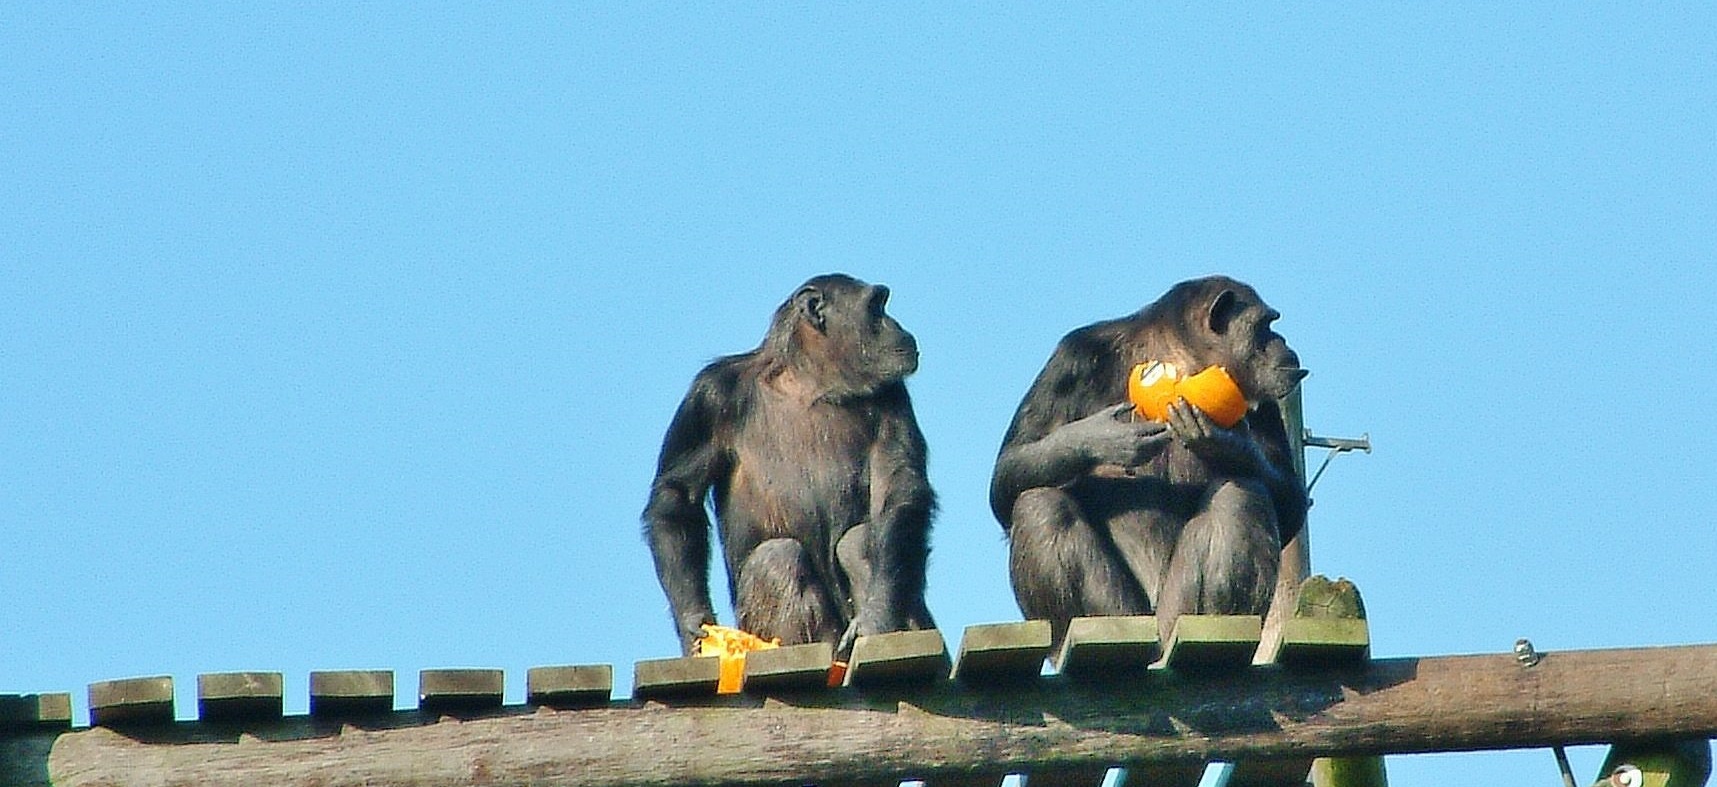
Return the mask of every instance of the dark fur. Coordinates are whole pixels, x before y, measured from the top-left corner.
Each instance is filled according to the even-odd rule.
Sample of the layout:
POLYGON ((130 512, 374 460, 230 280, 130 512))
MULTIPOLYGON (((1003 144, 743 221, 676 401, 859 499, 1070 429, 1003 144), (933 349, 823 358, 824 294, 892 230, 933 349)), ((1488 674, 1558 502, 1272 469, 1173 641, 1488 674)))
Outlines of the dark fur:
POLYGON ((718 359, 698 373, 668 428, 644 517, 645 531, 683 648, 690 652, 703 624, 716 622, 708 589, 709 529, 705 498, 713 504, 739 628, 789 645, 825 640, 847 646, 855 635, 934 626, 924 602, 928 536, 935 500, 926 475, 926 448, 903 380, 917 367, 916 340, 883 311, 889 290, 837 274, 812 278, 777 309, 765 339, 756 350, 718 359))
POLYGON ((1213 277, 1181 283, 1138 313, 1080 328, 1065 336, 1024 398, 1005 437, 992 482, 991 504, 1010 539, 1010 574, 1024 616, 1052 621, 1057 642, 1075 616, 1157 613, 1165 637, 1179 613, 1264 613, 1273 592, 1282 545, 1302 528, 1308 503, 1295 472, 1277 402, 1304 376, 1296 356, 1268 326, 1277 316, 1248 285, 1227 278, 1213 277), (1126 408, 1126 375, 1135 363, 1166 360, 1188 373, 1223 364, 1256 407, 1234 429, 1221 429, 1199 415, 1166 428, 1140 423, 1126 408))

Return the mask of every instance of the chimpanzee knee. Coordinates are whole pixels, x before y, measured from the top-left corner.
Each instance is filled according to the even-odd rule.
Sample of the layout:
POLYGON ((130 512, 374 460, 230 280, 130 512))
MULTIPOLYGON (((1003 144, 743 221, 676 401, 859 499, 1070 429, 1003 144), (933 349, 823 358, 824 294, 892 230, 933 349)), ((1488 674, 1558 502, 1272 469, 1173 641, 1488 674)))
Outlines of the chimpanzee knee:
POLYGON ((1124 615, 1150 612, 1141 587, 1126 570, 1111 541, 1093 529, 1073 499, 1064 490, 1048 487, 1027 490, 1016 498, 1010 532, 1010 574, 1017 601, 1026 619, 1045 619, 1051 622, 1054 642, 1059 643, 1071 618, 1083 615, 1124 615))
POLYGON ((845 623, 803 547, 797 540, 776 537, 760 543, 743 562, 736 585, 736 605, 739 628, 765 638, 780 638, 783 644, 801 644, 818 641, 836 641, 844 629, 845 623))
POLYGON ((1214 484, 1201 511, 1186 523, 1171 559, 1158 601, 1159 628, 1167 635, 1179 614, 1265 614, 1274 591, 1280 549, 1274 509, 1266 488, 1252 481, 1227 480, 1214 484))

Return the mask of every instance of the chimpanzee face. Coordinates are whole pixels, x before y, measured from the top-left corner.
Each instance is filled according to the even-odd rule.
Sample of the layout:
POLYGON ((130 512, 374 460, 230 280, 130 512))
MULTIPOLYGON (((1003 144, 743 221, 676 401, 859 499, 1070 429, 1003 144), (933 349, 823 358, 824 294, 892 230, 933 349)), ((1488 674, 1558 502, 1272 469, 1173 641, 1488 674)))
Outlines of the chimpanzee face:
POLYGON ((831 360, 851 379, 876 386, 899 381, 917 370, 918 350, 915 338, 885 311, 890 292, 886 286, 868 284, 840 274, 814 278, 798 294, 805 321, 828 338, 827 350, 834 356, 831 360))
POLYGON ((1308 373, 1300 364, 1298 356, 1272 327, 1281 314, 1267 305, 1254 292, 1229 289, 1218 294, 1211 304, 1209 325, 1227 358, 1224 364, 1248 398, 1265 397, 1279 400, 1288 395, 1308 373))

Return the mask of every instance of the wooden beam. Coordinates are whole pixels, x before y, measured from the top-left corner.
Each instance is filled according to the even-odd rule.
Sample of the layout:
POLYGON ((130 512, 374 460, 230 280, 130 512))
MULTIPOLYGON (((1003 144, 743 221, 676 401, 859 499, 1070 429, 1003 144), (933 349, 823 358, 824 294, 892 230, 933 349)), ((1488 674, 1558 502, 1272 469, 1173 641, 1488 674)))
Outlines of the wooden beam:
POLYGON ((516 707, 445 721, 430 713, 405 712, 345 724, 302 716, 237 728, 230 724, 182 723, 0 734, 0 784, 57 785, 198 784, 345 787, 366 784, 409 784, 425 787, 518 783, 541 785, 684 785, 878 782, 909 775, 929 781, 1003 769, 1028 772, 1101 765, 1148 766, 1345 754, 1415 753, 1596 743, 1624 739, 1717 737, 1717 644, 1637 649, 1553 652, 1525 668, 1510 654, 1391 659, 1320 672, 1254 666, 1215 676, 1157 670, 1145 680, 1096 684, 1051 677, 1001 688, 971 687, 950 680, 802 693, 789 699, 744 695, 693 698, 685 705, 618 703, 585 711, 516 707))

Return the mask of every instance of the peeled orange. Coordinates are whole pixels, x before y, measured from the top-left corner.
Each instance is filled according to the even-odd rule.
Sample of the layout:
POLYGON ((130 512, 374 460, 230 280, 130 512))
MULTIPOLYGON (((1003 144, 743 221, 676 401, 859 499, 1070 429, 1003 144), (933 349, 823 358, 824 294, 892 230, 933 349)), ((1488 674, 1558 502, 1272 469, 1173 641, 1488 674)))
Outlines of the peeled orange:
POLYGON ((1179 370, 1171 363, 1156 361, 1134 366, 1129 374, 1128 383, 1128 395, 1137 412, 1149 420, 1163 422, 1167 420, 1168 407, 1177 397, 1176 390, 1180 375, 1179 370))
POLYGON ((752 651, 777 648, 781 645, 779 639, 766 640, 737 628, 706 624, 702 626, 705 636, 698 639, 696 656, 713 656, 721 659, 720 674, 717 692, 723 694, 737 693, 742 689, 744 670, 745 654, 752 651))
POLYGON ((1129 373, 1128 396, 1140 416, 1162 423, 1168 419, 1168 407, 1178 398, 1182 398, 1205 413, 1216 423, 1226 428, 1236 425, 1246 414, 1247 402, 1231 376, 1221 366, 1211 366, 1194 375, 1183 377, 1177 367, 1168 362, 1155 361, 1135 365, 1129 373))

